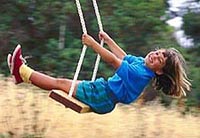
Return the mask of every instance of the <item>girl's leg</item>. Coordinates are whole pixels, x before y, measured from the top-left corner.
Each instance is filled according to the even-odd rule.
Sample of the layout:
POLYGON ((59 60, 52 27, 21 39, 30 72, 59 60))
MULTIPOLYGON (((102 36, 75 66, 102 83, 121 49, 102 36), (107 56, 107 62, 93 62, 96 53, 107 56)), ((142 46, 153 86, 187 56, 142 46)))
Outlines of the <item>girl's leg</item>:
MULTIPOLYGON (((57 89, 65 91, 67 93, 69 92, 72 82, 73 81, 69 79, 55 78, 49 76, 38 72, 25 65, 22 56, 21 51, 21 47, 19 44, 15 49, 12 56, 10 53, 8 56, 8 65, 10 69, 11 74, 12 74, 15 81, 15 84, 18 84, 24 82, 31 83, 36 86, 43 89, 48 90, 57 89)), ((76 92, 77 83, 78 85, 79 81, 77 81, 74 92, 75 90, 76 92)), ((75 95, 75 92, 72 94, 75 95)))
MULTIPOLYGON (((30 77, 29 79, 33 85, 34 85, 45 90, 49 90, 56 89, 64 91, 67 93, 68 93, 71 87, 72 81, 73 80, 61 78, 55 78, 44 74, 36 71, 33 71, 33 72, 30 77)), ((77 81, 75 88, 75 90, 76 92, 76 88, 79 81, 77 81)), ((73 91, 73 96, 75 96, 75 92, 74 92, 73 91)))

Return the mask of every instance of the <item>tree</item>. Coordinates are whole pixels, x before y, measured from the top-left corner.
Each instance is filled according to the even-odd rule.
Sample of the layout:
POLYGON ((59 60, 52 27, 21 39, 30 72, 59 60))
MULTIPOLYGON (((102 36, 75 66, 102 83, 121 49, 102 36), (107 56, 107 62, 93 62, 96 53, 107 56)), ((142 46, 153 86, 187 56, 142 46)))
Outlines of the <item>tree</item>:
POLYGON ((194 39, 195 44, 200 43, 200 36, 199 38, 200 34, 200 13, 193 13, 191 12, 187 14, 183 17, 184 21, 183 19, 184 23, 183 28, 186 34, 192 38, 194 39))
POLYGON ((194 42, 194 46, 192 48, 188 49, 188 60, 190 60, 190 74, 192 81, 192 92, 189 97, 187 102, 186 102, 188 106, 196 106, 200 107, 200 89, 199 85, 200 77, 200 59, 198 58, 200 55, 200 34, 200 13, 196 13, 190 12, 183 17, 184 21, 184 23, 183 28, 186 34, 192 38, 193 38, 194 42))

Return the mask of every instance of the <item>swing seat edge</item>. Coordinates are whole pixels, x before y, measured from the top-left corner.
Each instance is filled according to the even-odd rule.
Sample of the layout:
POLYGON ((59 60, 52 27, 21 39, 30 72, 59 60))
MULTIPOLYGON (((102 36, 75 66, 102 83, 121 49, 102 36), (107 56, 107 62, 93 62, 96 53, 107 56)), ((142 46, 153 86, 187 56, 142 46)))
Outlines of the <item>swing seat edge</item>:
POLYGON ((64 92, 60 90, 51 90, 49 93, 49 97, 53 99, 59 103, 63 104, 66 107, 68 107, 73 110, 79 113, 85 113, 92 112, 91 108, 87 105, 81 102, 75 98, 74 97, 70 97, 64 92))

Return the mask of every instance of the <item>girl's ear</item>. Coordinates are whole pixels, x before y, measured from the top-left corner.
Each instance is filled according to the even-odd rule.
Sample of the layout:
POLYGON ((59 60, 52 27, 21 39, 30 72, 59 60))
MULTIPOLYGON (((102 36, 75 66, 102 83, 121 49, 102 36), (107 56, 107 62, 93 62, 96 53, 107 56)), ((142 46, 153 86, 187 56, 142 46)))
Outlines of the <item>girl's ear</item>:
POLYGON ((157 72, 156 70, 156 74, 161 75, 163 74, 163 71, 162 70, 158 70, 157 72))

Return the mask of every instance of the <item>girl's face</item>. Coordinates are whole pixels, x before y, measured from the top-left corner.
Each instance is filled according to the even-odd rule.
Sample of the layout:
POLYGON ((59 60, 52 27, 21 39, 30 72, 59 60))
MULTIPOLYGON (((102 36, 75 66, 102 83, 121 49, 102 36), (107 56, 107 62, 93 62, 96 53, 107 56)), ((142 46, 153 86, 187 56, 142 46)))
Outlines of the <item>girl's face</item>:
POLYGON ((152 51, 146 55, 145 60, 145 62, 146 66, 153 70, 156 74, 160 75, 164 73, 163 72, 162 68, 165 66, 167 58, 165 52, 167 51, 164 49, 158 49, 160 50, 152 51))

